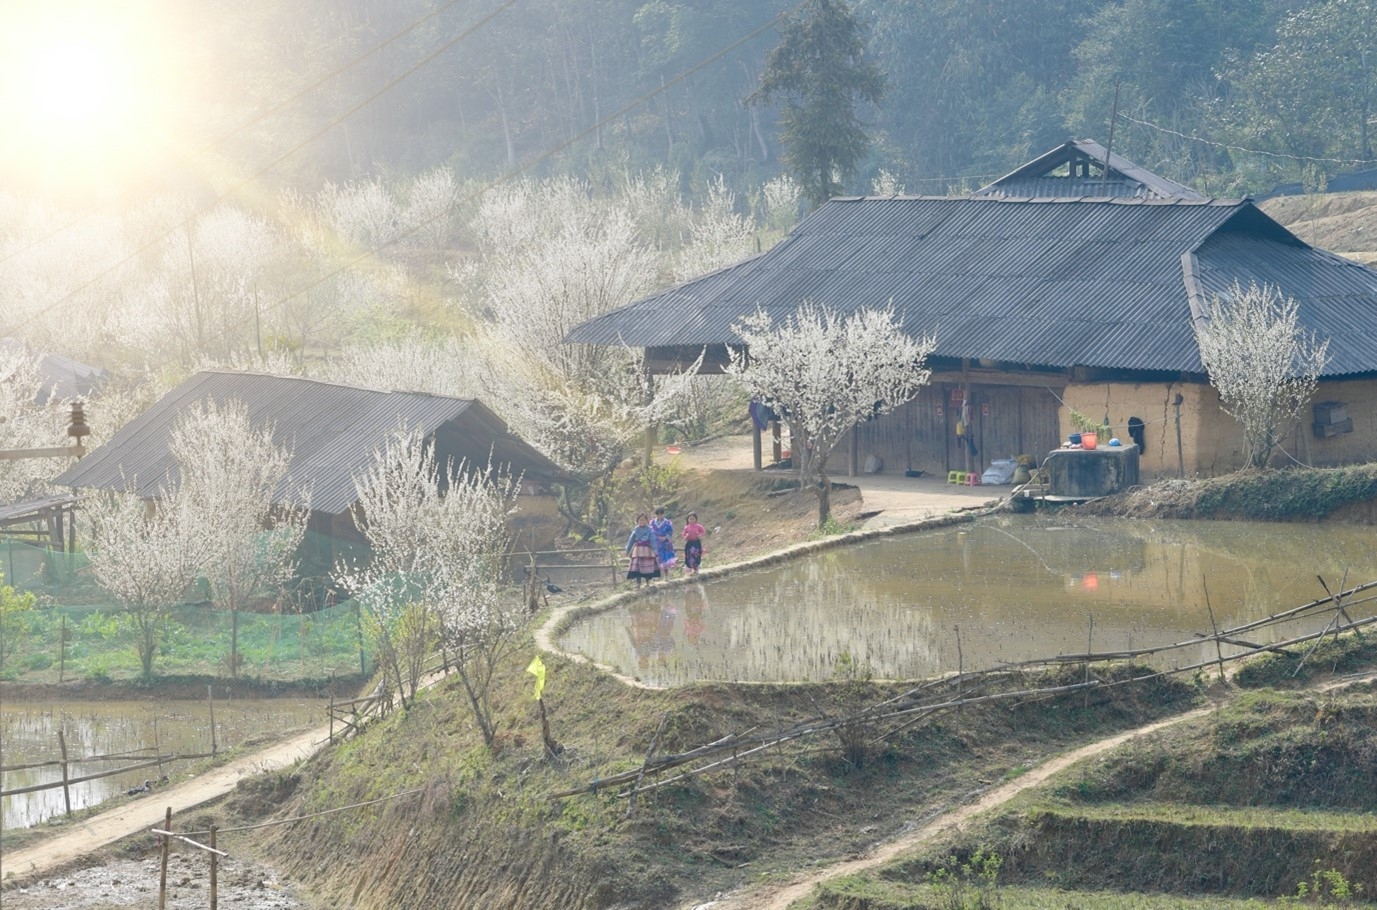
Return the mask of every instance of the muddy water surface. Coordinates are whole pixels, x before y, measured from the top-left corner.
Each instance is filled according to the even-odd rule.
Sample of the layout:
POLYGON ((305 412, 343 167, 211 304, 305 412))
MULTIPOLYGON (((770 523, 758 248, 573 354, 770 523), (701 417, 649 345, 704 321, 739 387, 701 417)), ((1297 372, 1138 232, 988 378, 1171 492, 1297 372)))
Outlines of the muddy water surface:
MULTIPOLYGON (((822 680, 833 675, 843 654, 865 662, 878 677, 915 678, 1058 655, 1160 646, 1211 633, 1212 621, 1222 630, 1323 597, 1319 574, 1334 591, 1347 575, 1348 587, 1377 579, 1377 536, 1367 527, 1220 522, 1077 520, 1005 515, 975 524, 843 547, 788 564, 682 587, 585 619, 562 636, 563 646, 656 686, 708 680, 753 681, 822 680)), ((1164 659, 1178 666, 1214 658, 1213 646, 1198 645, 1164 659)), ((1302 628, 1281 628, 1263 633, 1270 640, 1301 634, 1302 628)), ((1373 614, 1373 603, 1355 605, 1352 618, 1373 614)))
MULTIPOLYGON (((98 756, 117 756, 112 760, 73 763, 69 769, 69 780, 132 765, 158 754, 198 754, 224 750, 288 731, 326 723, 326 701, 298 698, 215 700, 213 741, 210 705, 209 701, 157 700, 43 703, 5 699, 0 705, 0 764, 6 768, 48 762, 55 764, 0 774, 0 789, 9 790, 62 780, 58 731, 62 732, 69 760, 98 756)), ((62 787, 0 798, 4 829, 25 828, 66 812, 62 787)), ((69 786, 73 812, 79 812, 160 775, 157 765, 69 786)), ((175 776, 186 764, 164 765, 161 773, 175 776)))

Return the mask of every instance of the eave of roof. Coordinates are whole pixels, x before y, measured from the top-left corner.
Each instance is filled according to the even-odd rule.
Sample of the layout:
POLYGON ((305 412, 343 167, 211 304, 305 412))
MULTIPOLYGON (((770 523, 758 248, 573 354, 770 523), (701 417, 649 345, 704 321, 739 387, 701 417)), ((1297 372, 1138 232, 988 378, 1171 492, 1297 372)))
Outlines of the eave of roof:
POLYGON ((133 488, 140 496, 156 498, 167 479, 176 480, 177 468, 167 441, 181 411, 205 399, 244 401, 253 425, 272 424, 275 442, 293 451, 290 474, 275 493, 275 502, 295 502, 303 485, 310 485, 312 510, 342 515, 356 499, 354 480, 402 427, 420 428, 430 437, 445 426, 459 426, 460 433, 445 435, 453 444, 440 455, 480 466, 492 462, 537 480, 562 479, 566 474, 532 447, 508 432, 505 423, 478 401, 420 393, 390 392, 301 378, 223 371, 202 371, 187 380, 53 481, 59 485, 113 489, 133 488), (467 448, 461 440, 473 439, 467 448))

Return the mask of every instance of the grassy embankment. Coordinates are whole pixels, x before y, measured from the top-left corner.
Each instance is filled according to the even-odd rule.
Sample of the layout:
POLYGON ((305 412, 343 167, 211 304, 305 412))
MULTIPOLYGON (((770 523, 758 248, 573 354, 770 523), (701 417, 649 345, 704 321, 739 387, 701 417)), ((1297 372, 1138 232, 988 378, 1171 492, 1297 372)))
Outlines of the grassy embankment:
POLYGON ((1377 893, 1377 732, 1377 687, 1368 676, 1340 690, 1313 687, 1327 677, 1371 668, 1377 650, 1370 638, 1326 644, 1302 666, 1297 656, 1270 655, 1251 663, 1233 679, 1241 693, 1212 713, 1206 722, 1169 728, 1150 739, 1077 766, 1050 785, 1025 794, 963 833, 868 874, 827 881, 802 907, 889 910, 948 907, 963 887, 965 899, 1015 910, 1031 907, 1174 908, 1257 906, 1259 899, 1304 897, 1310 903, 1340 904, 1371 900, 1377 893), (997 856, 997 874, 979 859, 997 856))

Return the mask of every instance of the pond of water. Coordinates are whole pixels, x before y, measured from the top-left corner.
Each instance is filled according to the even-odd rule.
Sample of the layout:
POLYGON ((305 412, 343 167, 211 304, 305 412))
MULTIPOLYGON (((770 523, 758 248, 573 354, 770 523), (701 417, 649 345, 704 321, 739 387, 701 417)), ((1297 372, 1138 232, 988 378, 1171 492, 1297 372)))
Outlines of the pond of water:
MULTIPOLYGON (((1367 527, 1222 522, 1091 520, 1009 515, 960 526, 841 547, 792 562, 681 587, 666 587, 646 598, 583 619, 562 636, 561 646, 656 686, 702 681, 808 681, 833 677, 844 654, 867 665, 880 678, 917 678, 1062 655, 1162 646, 1259 619, 1325 596, 1317 574, 1336 592, 1346 576, 1348 588, 1377 579, 1377 536, 1367 527)), ((1172 652, 1167 660, 1177 667, 1214 659, 1214 648, 1203 644, 1172 652)), ((1304 633, 1301 623, 1259 633, 1275 642, 1304 633)), ((1373 602, 1355 605, 1353 619, 1373 614, 1373 602)))
MULTIPOLYGON (((116 760, 70 764, 69 779, 115 770, 160 754, 195 754, 212 752, 212 746, 221 751, 264 737, 326 722, 326 700, 283 698, 218 700, 214 701, 214 740, 212 744, 211 705, 208 700, 123 701, 42 703, 5 699, 0 706, 0 764, 7 768, 60 760, 58 732, 62 732, 69 760, 97 756, 121 756, 116 760)), ((4 829, 32 826, 65 811, 62 787, 0 798, 4 829)), ((160 775, 157 765, 73 785, 69 787, 73 812, 96 805, 160 775)), ((63 780, 59 764, 0 773, 0 791, 63 780)), ((179 765, 166 765, 160 773, 175 774, 179 765)))

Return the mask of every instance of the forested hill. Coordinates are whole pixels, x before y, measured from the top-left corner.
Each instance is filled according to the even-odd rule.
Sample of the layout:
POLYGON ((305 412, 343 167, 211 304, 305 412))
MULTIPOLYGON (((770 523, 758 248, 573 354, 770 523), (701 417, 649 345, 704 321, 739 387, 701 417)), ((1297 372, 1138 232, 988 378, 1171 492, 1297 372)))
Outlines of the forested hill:
MULTIPOLYGON (((489 177, 525 168, 527 173, 575 172, 595 179, 662 164, 685 175, 685 189, 699 189, 718 174, 741 192, 781 169, 771 109, 742 106, 778 36, 773 17, 800 4, 783 0, 373 0, 197 0, 207 8, 187 37, 215 75, 200 88, 204 109, 217 117, 209 136, 236 129, 231 156, 249 163, 271 161, 300 145, 272 168, 272 180, 297 186, 383 173, 406 174, 445 164, 464 176, 489 177)), ((1148 168, 1219 196, 1267 189, 1280 180, 1311 179, 1360 167, 1373 156, 1365 129, 1377 105, 1377 0, 852 0, 890 89, 878 109, 864 112, 878 142, 855 187, 864 191, 882 168, 909 192, 936 193, 982 182, 1071 137, 1110 141, 1110 116, 1119 93, 1112 148, 1148 168)))

